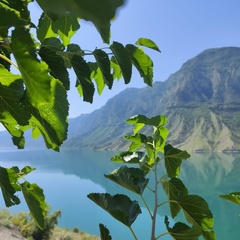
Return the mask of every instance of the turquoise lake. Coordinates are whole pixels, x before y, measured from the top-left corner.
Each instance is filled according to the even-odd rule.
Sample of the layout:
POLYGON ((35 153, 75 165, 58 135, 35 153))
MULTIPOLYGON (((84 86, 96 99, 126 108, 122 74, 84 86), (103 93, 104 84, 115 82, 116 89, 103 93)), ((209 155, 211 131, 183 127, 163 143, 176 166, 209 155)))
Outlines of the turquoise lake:
MULTIPOLYGON (((59 154, 50 150, 21 150, 17 151, 13 150, 0 150, 0 166, 5 167, 17 166, 20 168, 26 165, 34 166, 36 170, 26 176, 26 180, 37 183, 44 191, 47 203, 50 204, 53 211, 60 209, 62 213, 59 222, 59 226, 71 229, 78 227, 80 231, 85 231, 91 234, 99 235, 98 224, 102 223, 107 226, 111 233, 113 240, 120 240, 133 239, 133 237, 128 229, 122 224, 114 219, 103 210, 86 197, 88 193, 95 192, 108 192, 112 194, 121 193, 130 193, 130 198, 137 200, 142 208, 142 212, 132 226, 139 240, 145 240, 150 238, 150 223, 149 216, 141 201, 137 196, 118 186, 103 176, 114 169, 122 165, 110 162, 111 157, 115 154, 111 152, 99 152, 87 150, 63 150, 59 154)), ((197 194, 203 197, 208 203, 213 213, 215 222, 215 230, 218 240, 235 240, 240 239, 240 209, 239 205, 233 204, 219 198, 219 195, 240 190, 240 154, 206 153, 198 154, 194 153, 190 160, 183 161, 180 177, 188 189, 190 194, 197 194)), ((159 211, 157 226, 157 234, 165 233, 164 216, 169 214, 168 206, 164 205, 159 211)), ((9 208, 11 212, 25 211, 29 211, 23 201, 20 205, 9 208)), ((153 199, 152 195, 146 188, 145 193, 146 200, 150 201, 150 206, 153 199)), ((164 192, 160 192, 160 202, 166 201, 166 196, 164 192)), ((3 198, 0 196, 0 207, 4 208, 3 198)), ((159 170, 159 176, 165 175, 161 167, 159 170)), ((173 238, 165 236, 159 239, 167 240, 173 238)), ((171 225, 177 220, 170 221, 171 225)))

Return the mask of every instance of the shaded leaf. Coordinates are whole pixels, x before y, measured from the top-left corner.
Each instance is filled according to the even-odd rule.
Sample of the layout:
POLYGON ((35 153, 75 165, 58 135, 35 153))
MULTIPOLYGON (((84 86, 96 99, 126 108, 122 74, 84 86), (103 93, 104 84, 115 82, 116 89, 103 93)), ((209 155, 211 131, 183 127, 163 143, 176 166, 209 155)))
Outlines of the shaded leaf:
POLYGON ((240 192, 234 192, 224 195, 223 195, 218 196, 224 199, 233 203, 240 204, 240 192))
POLYGON ((112 240, 112 238, 109 231, 106 227, 107 226, 102 225, 104 224, 99 224, 100 234, 100 236, 101 240, 112 240))
POLYGON ((158 128, 163 126, 167 124, 168 122, 168 120, 166 116, 156 115, 158 116, 155 116, 149 119, 148 120, 146 124, 152 126, 154 126, 158 128))
POLYGON ((128 168, 127 166, 123 166, 119 168, 114 170, 114 171, 107 175, 105 175, 105 177, 124 187, 137 194, 142 195, 142 194, 148 183, 149 179, 146 179, 144 176, 144 172, 137 168, 128 168))
POLYGON ((91 80, 90 81, 90 76, 91 72, 89 67, 88 65, 82 57, 77 55, 74 55, 71 60, 71 63, 75 72, 77 76, 77 79, 76 86, 80 94, 80 96, 82 92, 83 98, 83 100, 91 103, 93 102, 94 88, 94 86, 91 80))
POLYGON ((127 84, 130 82, 130 81, 132 73, 132 65, 131 60, 126 49, 125 48, 121 43, 117 42, 113 42, 110 47, 110 48, 112 51, 118 64, 119 65, 122 72, 123 77, 126 85, 127 84))
POLYGON ((16 192, 21 190, 17 182, 18 178, 18 176, 14 168, 6 168, 0 167, 0 186, 2 191, 3 197, 6 207, 8 207, 19 204, 20 203, 20 199, 16 196, 16 192))
POLYGON ((125 151, 127 152, 123 152, 116 155, 111 158, 111 161, 121 163, 139 163, 142 158, 144 154, 143 152, 135 152, 125 151))
POLYGON ((181 207, 188 222, 201 229, 203 235, 205 239, 215 239, 215 234, 213 231, 214 221, 212 213, 209 208, 207 203, 204 199, 199 196, 195 195, 189 195, 184 197, 179 201, 178 202, 179 206, 181 207))
POLYGON ((48 38, 55 37, 58 35, 58 34, 52 30, 52 21, 45 13, 41 13, 43 14, 41 15, 38 23, 38 27, 36 33, 37 33, 37 37, 41 43, 44 39, 48 38))
POLYGON ((50 48, 48 47, 41 46, 39 53, 39 54, 43 60, 47 63, 50 69, 50 73, 54 78, 59 79, 62 83, 66 90, 69 90, 70 86, 69 77, 68 72, 65 66, 65 64, 63 58, 50 48))
POLYGON ((24 183, 20 184, 25 200, 31 213, 39 228, 42 229, 44 228, 44 218, 46 213, 47 207, 47 205, 45 201, 45 197, 43 193, 43 191, 38 185, 34 183, 32 184, 26 181, 24 183))
POLYGON ((151 40, 146 38, 139 38, 135 44, 139 46, 144 46, 150 48, 159 52, 161 52, 157 45, 151 40))
POLYGON ((181 201, 182 198, 188 195, 188 190, 179 178, 173 178, 169 180, 165 179, 161 179, 162 186, 168 197, 170 209, 171 214, 172 218, 176 217, 179 212, 181 209, 181 208, 176 202, 180 201, 181 201), (172 201, 177 201, 175 202, 174 202, 172 201))
POLYGON ((104 82, 108 87, 110 89, 112 88, 113 82, 113 77, 111 73, 110 65, 110 61, 107 53, 106 53, 100 49, 95 49, 97 50, 94 50, 93 54, 97 62, 98 67, 100 68, 104 81, 104 82))
POLYGON ((172 147, 173 146, 169 144, 164 147, 165 165, 166 170, 169 178, 174 178, 178 176, 180 172, 180 168, 182 161, 190 157, 190 154, 189 154, 185 151, 172 147))
POLYGON ((36 0, 46 14, 54 21, 58 20, 58 18, 64 16, 68 12, 72 16, 93 22, 93 23, 99 32, 104 42, 108 43, 110 35, 110 21, 114 18, 116 10, 119 6, 123 5, 124 1, 122 0, 108 1, 110 0, 102 0, 100 3, 98 0, 78 1, 74 0, 70 2, 68 1, 62 1, 54 0, 50 1, 40 0, 36 0))
POLYGON ((169 225, 168 217, 166 215, 165 218, 164 222, 169 233, 175 240, 198 240, 198 238, 201 234, 201 231, 197 228, 193 226, 194 227, 189 227, 187 224, 179 222, 175 223, 173 227, 171 228, 169 225))
POLYGON ((147 85, 152 86, 153 80, 153 63, 151 59, 148 55, 144 53, 142 49, 140 49, 135 46, 131 44, 127 44, 129 45, 126 45, 126 48, 133 64, 135 66, 139 73, 142 78, 143 76, 144 81, 147 85))
POLYGON ((125 139, 131 141, 132 141, 132 142, 129 148, 129 151, 133 152, 139 148, 144 144, 147 142, 147 138, 144 134, 140 134, 138 133, 133 136, 131 135, 126 136, 125 139))
POLYGON ((116 219, 121 222, 125 225, 129 227, 130 227, 137 217, 141 212, 140 206, 138 205, 137 201, 133 201, 128 197, 127 196, 122 194, 118 194, 113 196, 107 193, 92 193, 88 194, 88 196, 89 200, 90 199, 105 210, 106 211, 112 216, 116 219))

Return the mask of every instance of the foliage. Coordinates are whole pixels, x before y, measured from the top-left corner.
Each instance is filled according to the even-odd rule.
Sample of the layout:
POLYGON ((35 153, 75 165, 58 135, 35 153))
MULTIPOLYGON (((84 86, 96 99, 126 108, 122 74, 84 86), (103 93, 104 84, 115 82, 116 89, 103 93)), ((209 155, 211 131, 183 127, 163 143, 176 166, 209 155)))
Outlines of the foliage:
MULTIPOLYGON (((168 134, 168 130, 165 126, 169 120, 164 116, 156 116, 152 118, 148 118, 143 115, 137 115, 127 120, 127 123, 134 125, 134 135, 126 136, 126 140, 132 141, 128 150, 112 157, 112 161, 121 163, 134 164, 138 164, 138 167, 131 167, 123 166, 113 171, 105 177, 140 196, 152 220, 152 229, 150 235, 152 240, 158 239, 167 234, 171 235, 173 239, 179 240, 184 239, 189 239, 196 240, 201 235, 208 240, 216 238, 213 228, 214 223, 213 216, 205 200, 201 197, 197 195, 192 195, 188 193, 188 189, 178 177, 182 160, 185 160, 191 156, 187 152, 175 148, 166 142, 168 134), (166 233, 156 233, 156 216, 161 206, 168 203, 170 210, 169 215, 174 218, 182 211, 187 222, 176 222, 173 227, 170 227, 167 215, 164 221, 167 231, 166 233), (154 206, 152 210, 142 194, 146 188, 151 191, 154 202, 154 206), (167 201, 160 203, 158 201, 159 185, 161 185, 167 196, 167 201), (166 176, 159 177, 160 161, 164 161, 165 165, 166 176), (147 136, 139 132, 145 127, 151 127, 153 131, 152 135, 147 136), (154 184, 150 187, 149 179, 145 177, 150 173, 153 174, 154 184), (146 151, 136 151, 144 149, 146 151)), ((141 212, 139 204, 135 201, 133 201, 126 196, 121 194, 117 194, 113 196, 107 193, 90 193, 88 197, 119 221, 129 228, 136 240, 137 237, 132 228, 132 224, 141 212)), ((109 230, 102 224, 100 224, 101 239, 105 240, 112 239, 109 230)))
MULTIPOLYGON (((159 51, 159 49, 152 40, 143 38, 137 40, 136 44, 128 44, 124 46, 118 42, 110 42, 110 21, 114 18, 117 8, 124 4, 124 0, 97 0, 83 1, 71 0, 53 1, 35 0, 43 11, 37 24, 33 22, 29 7, 31 0, 0 0, 0 13, 1 17, 0 30, 0 121, 12 137, 13 144, 20 148, 24 148, 25 141, 23 132, 32 128, 32 138, 43 137, 47 148, 58 151, 60 146, 67 137, 68 125, 68 115, 69 105, 67 97, 67 93, 70 89, 69 68, 74 70, 76 77, 76 87, 83 100, 92 103, 96 87, 100 95, 106 85, 111 90, 114 81, 123 77, 126 84, 130 82, 132 74, 132 66, 135 66, 146 84, 152 86, 153 76, 153 63, 149 56, 145 54, 140 45, 159 51), (77 44, 71 42, 71 38, 80 28, 79 19, 92 21, 107 47, 97 48, 92 51, 85 51, 77 44), (90 55, 96 60, 91 62, 86 59, 90 55), (14 73, 13 66, 18 73, 14 73)), ((17 190, 22 192, 33 217, 40 228, 44 228, 44 219, 46 208, 43 192, 37 185, 26 182, 20 183, 18 181, 22 174, 27 174, 26 169, 21 171, 16 168, 0 168, 0 183, 6 207, 21 203, 16 194, 17 190)))
POLYGON ((58 210, 50 214, 49 212, 48 212, 45 218, 45 224, 43 229, 40 229, 36 224, 36 223, 32 217, 29 213, 20 212, 15 216, 12 219, 13 224, 17 225, 21 232, 23 236, 27 238, 28 239, 39 240, 50 239, 53 230, 55 226, 58 222, 58 219, 62 213, 58 210))

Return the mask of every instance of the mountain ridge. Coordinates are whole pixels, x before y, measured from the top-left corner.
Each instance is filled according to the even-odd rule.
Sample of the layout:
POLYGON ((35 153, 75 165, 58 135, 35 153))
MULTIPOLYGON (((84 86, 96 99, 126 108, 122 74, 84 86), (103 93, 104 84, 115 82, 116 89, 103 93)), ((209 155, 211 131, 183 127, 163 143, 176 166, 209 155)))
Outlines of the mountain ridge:
MULTIPOLYGON (((185 62, 179 70, 169 76, 167 80, 163 82, 154 82, 153 87, 135 88, 128 88, 107 101, 106 105, 89 114, 85 114, 73 119, 69 119, 69 123, 68 140, 64 143, 62 147, 73 148, 86 148, 98 150, 126 150, 130 142, 122 140, 124 136, 132 133, 132 126, 126 125, 125 120, 137 114, 143 114, 148 117, 152 117, 156 115, 165 115, 169 120, 167 127, 170 131, 168 142, 177 147, 191 151, 240 151, 240 66, 240 48, 236 47, 219 48, 207 49, 191 59, 185 62)), ((26 134, 26 147, 41 147, 44 145, 42 138, 32 141, 31 134, 28 130, 26 134)), ((5 147, 13 146, 8 132, 0 132, 0 139, 3 139, 0 146, 5 147)))
POLYGON ((184 63, 180 69, 169 77, 165 82, 155 82, 152 88, 147 87, 140 89, 127 89, 109 100, 104 107, 90 114, 83 117, 79 117, 75 120, 71 120, 69 133, 70 139, 63 145, 67 146, 109 150, 118 150, 127 148, 128 142, 122 140, 123 136, 132 132, 130 127, 125 124, 126 119, 136 114, 143 114, 149 117, 160 114, 168 116, 169 122, 168 127, 170 131, 169 142, 178 147, 186 149, 190 151, 231 151, 240 150, 240 135, 238 131, 240 124, 239 118, 240 114, 240 86, 238 83, 240 79, 240 48, 234 47, 225 47, 206 50, 184 63), (74 131, 74 135, 70 135, 74 131))

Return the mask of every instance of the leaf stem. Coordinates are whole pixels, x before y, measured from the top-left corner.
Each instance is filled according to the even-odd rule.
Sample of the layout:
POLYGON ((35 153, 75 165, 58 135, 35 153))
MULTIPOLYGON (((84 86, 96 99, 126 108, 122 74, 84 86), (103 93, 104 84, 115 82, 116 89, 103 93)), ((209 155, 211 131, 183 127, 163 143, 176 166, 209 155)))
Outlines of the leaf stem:
MULTIPOLYGON (((154 190, 154 208, 152 218, 152 227, 151 236, 151 240, 155 240, 155 235, 156 221, 158 205, 158 184, 157 167, 157 162, 155 161, 153 172, 154 172, 154 183, 155 181, 154 190)), ((156 160, 156 154, 154 150, 154 160, 156 160)))
POLYGON ((140 195, 141 198, 148 211, 151 218, 153 217, 153 216, 147 203, 142 195, 140 195))
POLYGON ((15 67, 15 68, 19 70, 18 66, 10 60, 10 59, 5 56, 1 54, 0 53, 0 58, 1 58, 9 63, 15 67))
POLYGON ((166 233, 163 233, 157 236, 156 239, 156 240, 160 238, 165 235, 169 234, 169 232, 164 232, 166 233))
POLYGON ((134 237, 135 240, 137 240, 137 236, 136 235, 130 225, 129 228, 134 237))

